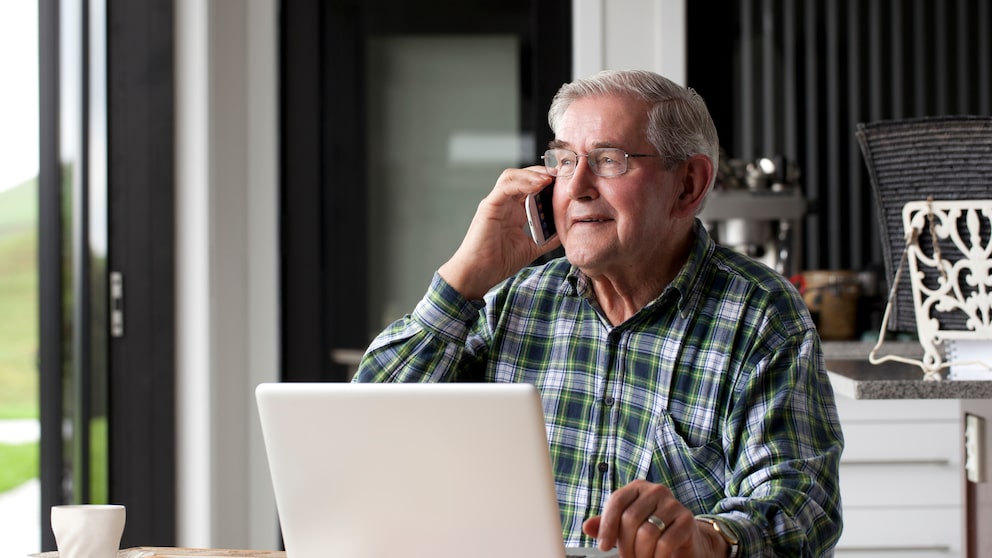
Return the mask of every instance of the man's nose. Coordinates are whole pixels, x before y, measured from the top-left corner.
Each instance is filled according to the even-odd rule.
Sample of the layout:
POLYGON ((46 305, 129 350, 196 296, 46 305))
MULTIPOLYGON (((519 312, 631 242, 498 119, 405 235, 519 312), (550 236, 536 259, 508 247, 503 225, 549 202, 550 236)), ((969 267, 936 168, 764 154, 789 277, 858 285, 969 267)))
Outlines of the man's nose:
POLYGON ((587 158, 583 157, 577 161, 574 172, 570 177, 557 179, 556 188, 563 186, 569 199, 586 199, 598 197, 598 191, 595 184, 597 177, 589 165, 587 158))

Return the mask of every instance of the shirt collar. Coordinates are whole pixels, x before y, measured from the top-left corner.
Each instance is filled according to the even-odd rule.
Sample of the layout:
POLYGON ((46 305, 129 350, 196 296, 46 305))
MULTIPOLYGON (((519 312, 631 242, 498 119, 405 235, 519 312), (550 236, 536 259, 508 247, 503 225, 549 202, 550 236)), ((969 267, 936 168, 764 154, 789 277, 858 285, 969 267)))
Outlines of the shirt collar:
POLYGON ((650 304, 652 305, 663 299, 670 290, 676 292, 678 297, 678 309, 684 318, 688 315, 690 305, 700 297, 697 286, 703 269, 715 250, 715 243, 712 239, 700 220, 697 218, 694 223, 693 231, 694 239, 687 260, 672 282, 658 298, 650 304))

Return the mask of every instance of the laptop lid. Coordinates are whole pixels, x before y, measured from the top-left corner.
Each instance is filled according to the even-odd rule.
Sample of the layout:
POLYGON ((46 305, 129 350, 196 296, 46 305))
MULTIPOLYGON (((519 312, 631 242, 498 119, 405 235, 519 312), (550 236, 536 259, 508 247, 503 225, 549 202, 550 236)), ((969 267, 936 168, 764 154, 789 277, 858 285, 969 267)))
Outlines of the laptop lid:
POLYGON ((272 383, 257 386, 256 397, 287 558, 392 558, 405 555, 451 558, 563 557, 564 551, 541 402, 536 388, 528 384, 392 384, 272 383))

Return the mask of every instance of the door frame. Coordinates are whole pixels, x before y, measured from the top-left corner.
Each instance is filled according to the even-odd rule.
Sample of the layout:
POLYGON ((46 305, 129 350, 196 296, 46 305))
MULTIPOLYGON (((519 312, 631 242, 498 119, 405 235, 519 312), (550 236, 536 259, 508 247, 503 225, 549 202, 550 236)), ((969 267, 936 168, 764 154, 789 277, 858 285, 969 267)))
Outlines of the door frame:
MULTIPOLYGON (((281 243, 283 380, 340 381, 347 379, 349 364, 332 358, 332 353, 364 349, 368 342, 367 291, 367 179, 363 165, 334 165, 334 161, 364 161, 366 142, 364 116, 366 92, 364 49, 366 38, 375 33, 515 33, 522 39, 524 64, 521 129, 533 132, 538 147, 553 139, 546 121, 546 110, 556 90, 572 77, 572 0, 523 0, 502 3, 503 12, 479 14, 480 7, 468 2, 391 0, 371 8, 353 0, 296 0, 282 3, 280 59, 281 76, 281 243)), ((492 8, 495 4, 485 1, 479 5, 492 8)))

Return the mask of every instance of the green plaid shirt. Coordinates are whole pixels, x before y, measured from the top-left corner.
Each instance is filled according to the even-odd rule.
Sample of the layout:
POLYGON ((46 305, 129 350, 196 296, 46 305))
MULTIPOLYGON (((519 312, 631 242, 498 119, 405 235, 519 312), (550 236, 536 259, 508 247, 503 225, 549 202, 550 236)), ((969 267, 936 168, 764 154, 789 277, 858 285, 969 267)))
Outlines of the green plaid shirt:
POLYGON ((828 554, 842 531, 838 470, 843 441, 818 336, 801 297, 782 275, 713 242, 697 221, 696 239, 689 261, 659 297, 621 325, 613 327, 598 308, 587 279, 563 258, 522 270, 489 293, 483 301, 467 301, 436 274, 427 293, 411 314, 391 325, 372 342, 362 362, 355 381, 381 382, 420 381, 528 382, 537 386, 542 394, 565 544, 587 546, 594 543, 580 531, 583 520, 600 513, 610 492, 638 478, 667 485, 682 504, 697 514, 718 515, 734 526, 740 540, 740 556, 822 556, 828 554))

